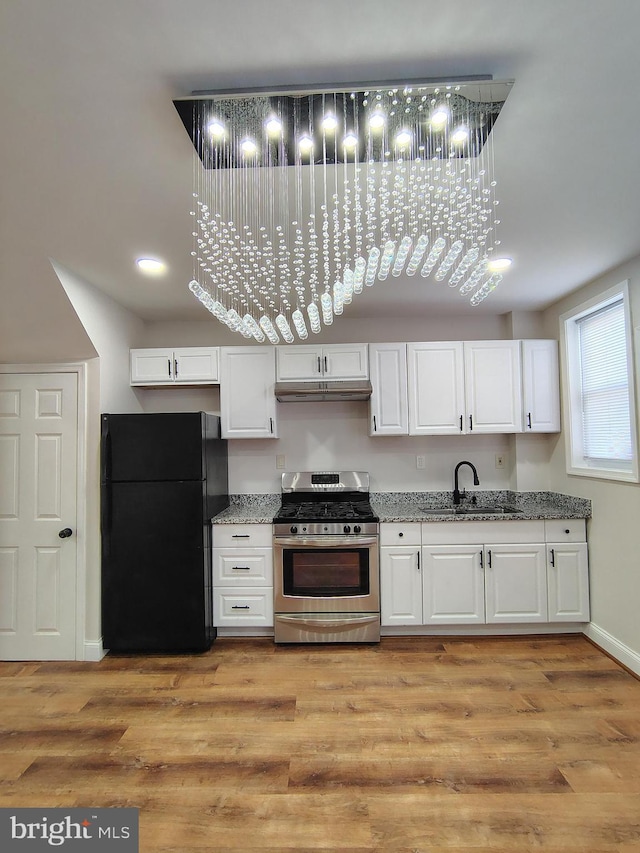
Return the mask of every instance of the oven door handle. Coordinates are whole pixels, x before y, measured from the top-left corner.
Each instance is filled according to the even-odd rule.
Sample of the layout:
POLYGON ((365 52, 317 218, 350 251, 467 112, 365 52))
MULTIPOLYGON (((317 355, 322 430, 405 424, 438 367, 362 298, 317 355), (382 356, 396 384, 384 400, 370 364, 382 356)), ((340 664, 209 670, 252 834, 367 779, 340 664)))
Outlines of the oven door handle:
POLYGON ((314 537, 274 537, 274 545, 299 547, 314 546, 325 548, 338 548, 351 547, 355 548, 364 546, 377 545, 379 539, 375 536, 367 537, 344 537, 336 538, 330 535, 325 537, 320 536, 314 537))
POLYGON ((306 628, 310 627, 327 628, 329 627, 334 628, 355 625, 368 624, 379 620, 379 614, 371 614, 364 616, 350 616, 339 619, 331 618, 320 618, 311 616, 308 614, 301 614, 298 616, 289 616, 278 614, 277 617, 278 621, 306 628))

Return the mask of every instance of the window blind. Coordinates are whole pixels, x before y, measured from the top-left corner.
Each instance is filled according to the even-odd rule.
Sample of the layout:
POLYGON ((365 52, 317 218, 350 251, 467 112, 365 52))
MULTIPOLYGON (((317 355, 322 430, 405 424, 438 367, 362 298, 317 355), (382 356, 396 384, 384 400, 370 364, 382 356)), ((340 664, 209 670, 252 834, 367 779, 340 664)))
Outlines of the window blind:
POLYGON ((624 462, 632 459, 632 449, 629 400, 625 317, 623 302, 620 300, 578 320, 577 324, 579 337, 583 435, 583 450, 585 460, 604 460, 624 462))

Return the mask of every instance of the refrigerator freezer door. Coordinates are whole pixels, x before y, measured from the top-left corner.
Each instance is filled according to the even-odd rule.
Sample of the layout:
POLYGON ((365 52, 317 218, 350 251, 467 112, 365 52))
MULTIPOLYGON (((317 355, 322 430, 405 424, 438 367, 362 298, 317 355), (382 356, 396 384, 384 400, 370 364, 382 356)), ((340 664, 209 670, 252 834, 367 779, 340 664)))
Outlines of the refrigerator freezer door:
POLYGON ((208 561, 209 520, 203 517, 204 500, 203 483, 178 482, 174 483, 114 483, 103 486, 102 523, 103 550, 102 591, 103 645, 112 651, 164 651, 173 652, 200 651, 209 648, 213 638, 210 567, 208 561))
POLYGON ((204 424, 206 416, 202 412, 182 413, 102 415, 102 482, 114 482, 200 480, 205 478, 204 440, 204 424))

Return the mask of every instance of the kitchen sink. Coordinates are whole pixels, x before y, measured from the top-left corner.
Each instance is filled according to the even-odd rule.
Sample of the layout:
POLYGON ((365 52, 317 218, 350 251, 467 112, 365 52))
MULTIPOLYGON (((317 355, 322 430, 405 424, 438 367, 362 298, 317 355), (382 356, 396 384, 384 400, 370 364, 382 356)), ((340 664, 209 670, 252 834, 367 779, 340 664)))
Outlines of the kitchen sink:
POLYGON ((440 508, 427 507, 421 508, 421 512, 425 515, 497 515, 516 514, 521 512, 521 510, 510 506, 491 506, 469 505, 467 506, 444 507, 440 508))

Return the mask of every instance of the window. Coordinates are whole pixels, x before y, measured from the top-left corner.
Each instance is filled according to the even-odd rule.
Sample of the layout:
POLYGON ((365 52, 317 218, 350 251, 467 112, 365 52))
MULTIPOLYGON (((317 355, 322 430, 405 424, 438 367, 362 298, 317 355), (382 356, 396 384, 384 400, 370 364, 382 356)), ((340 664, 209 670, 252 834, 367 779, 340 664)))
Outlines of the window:
POLYGON ((635 419, 635 405, 627 282, 561 316, 561 335, 564 341, 565 417, 567 444, 567 472, 573 474, 638 482, 637 442, 635 419))

